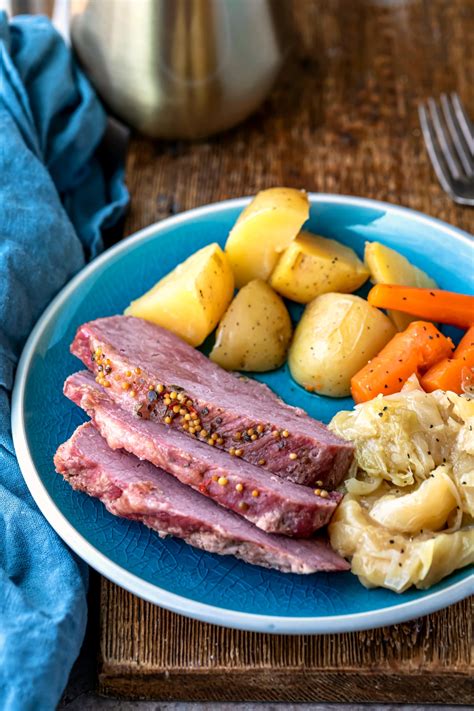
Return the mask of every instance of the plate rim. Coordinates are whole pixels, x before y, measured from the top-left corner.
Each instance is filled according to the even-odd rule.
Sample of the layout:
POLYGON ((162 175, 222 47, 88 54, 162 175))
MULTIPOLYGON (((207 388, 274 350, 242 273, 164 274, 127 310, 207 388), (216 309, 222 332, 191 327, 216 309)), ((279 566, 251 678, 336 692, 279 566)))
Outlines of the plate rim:
MULTIPOLYGON (((204 205, 154 223, 134 233, 106 251, 83 268, 64 286, 43 312, 26 342, 18 364, 12 395, 12 412, 11 419, 14 447, 23 477, 34 500, 48 522, 64 542, 82 559, 108 579, 145 600, 182 615, 205 622, 242 630, 280 634, 325 634, 358 631, 399 623, 434 612, 457 602, 474 593, 474 575, 469 576, 443 590, 425 595, 422 599, 396 604, 388 608, 344 615, 297 617, 254 614, 222 608, 190 599, 168 591, 153 583, 146 581, 110 559, 84 538, 69 521, 49 495, 34 464, 29 448, 24 418, 25 383, 35 350, 44 330, 79 284, 86 280, 106 263, 113 261, 131 246, 139 243, 174 225, 190 221, 195 217, 246 206, 253 197, 249 196, 204 205)), ((387 212, 399 214, 434 227, 472 245, 472 237, 461 229, 412 209, 386 202, 345 195, 309 192, 308 197, 312 206, 320 202, 377 208, 384 207, 387 212)))

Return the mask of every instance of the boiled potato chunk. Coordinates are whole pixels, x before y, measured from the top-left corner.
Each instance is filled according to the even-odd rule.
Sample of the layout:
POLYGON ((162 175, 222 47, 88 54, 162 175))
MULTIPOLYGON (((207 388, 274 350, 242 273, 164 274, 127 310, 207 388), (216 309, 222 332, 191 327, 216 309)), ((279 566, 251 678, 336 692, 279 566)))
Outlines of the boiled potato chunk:
POLYGON ((234 292, 234 277, 226 255, 216 242, 201 249, 192 255, 159 281, 154 287, 137 300, 133 301, 125 311, 127 315, 139 317, 157 324, 175 333, 193 346, 199 346, 216 326, 231 300, 234 292))
POLYGON ((252 280, 238 292, 222 319, 217 329, 215 345, 210 355, 211 360, 227 370, 252 371, 262 372, 275 369, 281 366, 285 360, 292 333, 292 327, 289 314, 281 298, 263 280, 252 280))
POLYGON ((267 280, 272 272, 281 253, 297 235, 309 215, 309 202, 305 192, 288 188, 273 188, 259 192, 250 204, 244 209, 230 233, 225 248, 235 276, 236 286, 241 287, 256 278, 267 280))
POLYGON ((297 327, 289 353, 289 365, 292 376, 301 385, 311 391, 334 397, 342 397, 350 394, 350 378, 385 346, 395 333, 394 325, 383 313, 358 296, 353 295, 329 293, 319 296, 307 306, 297 327))
POLYGON ((438 288, 436 282, 423 271, 409 262, 409 260, 395 250, 388 247, 378 242, 366 242, 365 247, 365 261, 370 271, 372 280, 376 283, 395 284, 423 288, 438 288))
MULTIPOLYGON (((396 284, 413 287, 426 288, 438 288, 436 282, 423 271, 410 263, 408 259, 396 251, 378 242, 366 242, 364 259, 371 275, 371 280, 376 284, 396 284)), ((390 310, 387 313, 399 331, 405 330, 412 321, 417 318, 398 311, 390 310)))
POLYGON ((314 235, 303 230, 295 240, 291 242, 280 258, 270 278, 270 284, 274 289, 285 297, 301 303, 307 303, 323 293, 334 292, 349 293, 358 289, 369 278, 369 271, 357 256, 352 249, 334 240, 314 235))

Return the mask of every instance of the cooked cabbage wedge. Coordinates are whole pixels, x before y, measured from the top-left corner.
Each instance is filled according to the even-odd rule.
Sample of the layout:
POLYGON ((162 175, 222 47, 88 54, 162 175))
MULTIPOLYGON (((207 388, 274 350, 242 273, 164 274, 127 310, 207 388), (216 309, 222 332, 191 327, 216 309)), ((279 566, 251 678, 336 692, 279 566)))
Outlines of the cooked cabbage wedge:
POLYGON ((426 589, 458 568, 474 563, 474 527, 471 526, 451 533, 438 533, 424 532, 416 537, 396 534, 385 528, 374 524, 360 503, 348 494, 337 509, 329 526, 331 545, 343 556, 352 558, 352 571, 366 587, 385 587, 399 593, 414 585, 419 588, 426 589))
POLYGON ((410 493, 403 494, 391 493, 380 497, 370 510, 370 518, 385 528, 397 533, 417 533, 421 530, 437 531, 445 525, 450 515, 456 508, 460 509, 460 497, 456 485, 449 474, 449 468, 444 466, 438 468, 423 482, 410 493))
POLYGON ((427 393, 418 388, 387 396, 380 395, 372 400, 357 406, 351 411, 340 411, 332 420, 329 426, 335 433, 354 442, 356 447, 356 458, 359 468, 371 477, 384 479, 398 486, 407 486, 426 479, 435 468, 446 462, 451 463, 455 475, 474 470, 474 399, 470 400, 450 392, 438 391, 427 393))
POLYGON ((351 478, 346 483, 347 493, 334 515, 329 528, 331 544, 340 554, 351 559, 352 571, 366 587, 382 586, 401 593, 412 585, 426 589, 458 568, 474 563, 474 399, 442 391, 424 393, 414 380, 399 394, 376 398, 372 401, 356 406, 353 411, 337 413, 329 427, 344 438, 353 440, 356 446, 356 456, 351 478))

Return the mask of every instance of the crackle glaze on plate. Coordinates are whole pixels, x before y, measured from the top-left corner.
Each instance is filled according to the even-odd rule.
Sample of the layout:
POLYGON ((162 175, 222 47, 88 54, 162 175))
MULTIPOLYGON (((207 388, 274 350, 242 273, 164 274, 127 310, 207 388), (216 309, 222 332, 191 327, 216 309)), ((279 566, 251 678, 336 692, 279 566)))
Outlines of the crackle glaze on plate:
MULTIPOLYGON (((99 257, 68 284, 45 312, 28 340, 18 370, 13 399, 13 432, 16 451, 28 487, 47 520, 76 553, 104 575, 139 596, 174 611, 212 623, 252 630, 285 633, 323 633, 349 631, 396 623, 437 610, 473 593, 473 571, 462 569, 427 591, 410 590, 401 596, 383 589, 366 590, 351 573, 300 576, 284 574, 245 564, 232 557, 207 554, 173 538, 163 540, 141 524, 114 517, 97 501, 73 490, 54 470, 52 458, 56 449, 85 418, 84 413, 61 394, 65 377, 83 366, 68 351, 77 327, 85 321, 122 312, 131 300, 150 288, 158 279, 200 247, 214 241, 224 245, 227 234, 249 199, 238 199, 199 208, 148 227, 99 257)), ((312 194, 309 229, 352 246, 362 256, 365 240, 378 240, 399 250, 434 277, 442 288, 468 293, 472 291, 473 246, 468 234, 419 213, 375 201, 332 195, 312 194)), ((304 407, 310 414, 327 423, 338 409, 352 407, 350 398, 335 400, 307 393, 292 381, 286 368, 260 376, 289 403, 304 407)))

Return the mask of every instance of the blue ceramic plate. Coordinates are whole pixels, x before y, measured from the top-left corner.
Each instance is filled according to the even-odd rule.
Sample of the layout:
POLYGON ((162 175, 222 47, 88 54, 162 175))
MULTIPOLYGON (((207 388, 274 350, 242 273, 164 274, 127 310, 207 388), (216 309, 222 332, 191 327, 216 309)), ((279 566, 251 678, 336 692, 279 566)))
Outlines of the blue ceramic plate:
MULTIPOLYGON (((77 327, 85 321, 122 312, 130 302, 198 248, 215 241, 224 246, 227 234, 249 199, 239 199, 199 208, 153 225, 109 250, 76 276, 47 309, 32 333, 21 358, 13 397, 13 429, 16 452, 26 481, 35 500, 50 524, 75 552, 105 576, 139 596, 177 612, 212 623, 251 630, 285 633, 321 633, 349 631, 396 623, 437 610, 467 596, 473 589, 472 573, 464 568, 427 591, 411 590, 400 595, 382 589, 366 590, 351 573, 299 576, 278 573, 246 564, 231 557, 203 553, 176 539, 162 540, 141 524, 112 517, 99 502, 73 490, 54 472, 53 455, 56 449, 85 418, 81 410, 61 395, 64 378, 82 366, 68 351, 77 327)), ((443 223, 412 211, 379 202, 349 197, 311 194, 310 230, 350 245, 362 256, 365 240, 377 240, 396 248, 434 277, 443 288, 464 292, 472 290, 473 249, 469 235, 443 223)), ((352 407, 351 399, 334 400, 309 394, 294 383, 285 368, 260 377, 288 402, 305 408, 311 415, 326 422, 340 409, 352 407)))

